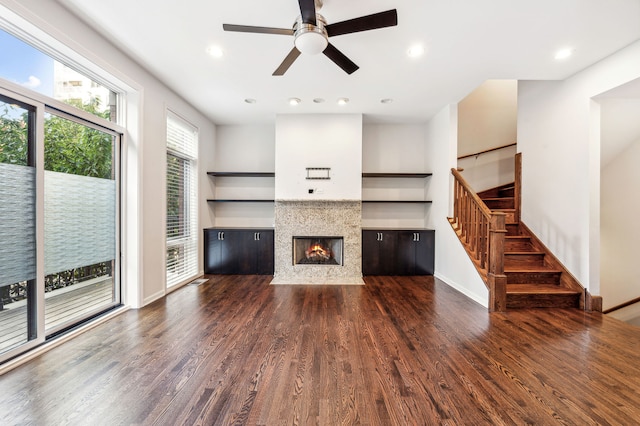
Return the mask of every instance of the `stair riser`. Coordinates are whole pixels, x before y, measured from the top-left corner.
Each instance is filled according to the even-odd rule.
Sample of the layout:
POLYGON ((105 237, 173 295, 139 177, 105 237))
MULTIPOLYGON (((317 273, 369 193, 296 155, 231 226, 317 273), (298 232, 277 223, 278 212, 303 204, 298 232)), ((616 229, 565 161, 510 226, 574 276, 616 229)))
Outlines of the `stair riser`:
POLYGON ((538 254, 515 254, 505 253, 504 257, 505 263, 505 268, 514 267, 544 266, 544 253, 538 254))
POLYGON ((512 223, 516 222, 515 216, 515 212, 513 211, 507 211, 509 212, 504 212, 505 214, 505 222, 508 223, 512 223))
POLYGON ((507 294, 507 308, 515 309, 538 308, 579 308, 580 304, 580 295, 564 295, 542 294, 507 294))
POLYGON ((506 226, 507 234, 505 235, 510 236, 517 236, 521 235, 519 227, 517 223, 507 223, 506 226))
POLYGON ((487 199, 483 200, 489 209, 493 210, 498 209, 514 209, 514 200, 511 198, 499 198, 497 199, 487 199))
POLYGON ((513 187, 511 188, 499 190, 498 195, 500 197, 514 197, 515 193, 515 189, 513 187))
POLYGON ((528 239, 526 240, 513 240, 505 239, 505 252, 514 251, 533 251, 533 247, 531 243, 528 239))
POLYGON ((507 272, 506 270, 505 274, 507 277, 507 283, 510 284, 526 283, 529 284, 550 284, 559 285, 561 272, 551 272, 545 273, 537 272, 533 273, 525 272, 507 272))

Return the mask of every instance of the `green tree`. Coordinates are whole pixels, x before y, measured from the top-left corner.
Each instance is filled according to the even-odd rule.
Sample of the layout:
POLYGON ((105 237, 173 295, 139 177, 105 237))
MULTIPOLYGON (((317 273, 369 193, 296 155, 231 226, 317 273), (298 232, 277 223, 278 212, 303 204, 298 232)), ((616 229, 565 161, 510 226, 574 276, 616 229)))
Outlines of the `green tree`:
MULTIPOLYGON (((46 170, 79 175, 109 179, 113 178, 113 139, 111 135, 53 114, 46 114, 44 123, 45 133, 44 147, 45 151, 45 161, 44 166, 46 170)), ((20 165, 27 165, 28 157, 28 112, 20 107, 6 103, 0 101, 0 163, 6 163, 20 165)), ((108 112, 99 112, 99 101, 96 97, 87 103, 83 104, 78 101, 71 101, 70 104, 96 115, 104 118, 108 117, 108 112)))
POLYGON ((23 108, 0 101, 0 163, 20 165, 27 165, 28 153, 28 138, 27 113, 23 108))
MULTIPOLYGON (((113 151, 113 137, 109 134, 52 114, 47 114, 45 121, 45 141, 44 145, 45 153, 45 170, 109 179, 113 177, 112 163, 113 151)), ((95 98, 84 104, 76 101, 75 106, 96 115, 105 117, 109 114, 98 112, 99 104, 99 99, 95 98)), ((73 105, 74 101, 68 102, 73 105)))

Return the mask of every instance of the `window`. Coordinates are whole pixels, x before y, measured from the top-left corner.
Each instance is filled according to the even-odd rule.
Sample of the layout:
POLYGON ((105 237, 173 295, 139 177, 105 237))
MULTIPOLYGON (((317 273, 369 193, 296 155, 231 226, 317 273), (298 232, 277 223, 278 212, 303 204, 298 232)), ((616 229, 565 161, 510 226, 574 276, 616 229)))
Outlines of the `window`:
POLYGON ((0 218, 0 363, 20 354, 104 312, 120 305, 120 155, 122 128, 106 120, 115 119, 117 94, 98 84, 89 84, 90 79, 6 32, 0 29, 0 51, 11 57, 12 61, 0 61, 0 218))
POLYGON ((167 287, 171 287, 191 279, 198 273, 197 233, 198 229, 197 204, 197 157, 198 135, 196 128, 174 114, 169 113, 167 119, 167 185, 166 250, 167 287))
POLYGON ((115 122, 116 93, 104 86, 44 53, 14 36, 0 29, 0 51, 7 57, 11 57, 12 61, 0 61, 0 77, 27 88, 98 116, 115 122))

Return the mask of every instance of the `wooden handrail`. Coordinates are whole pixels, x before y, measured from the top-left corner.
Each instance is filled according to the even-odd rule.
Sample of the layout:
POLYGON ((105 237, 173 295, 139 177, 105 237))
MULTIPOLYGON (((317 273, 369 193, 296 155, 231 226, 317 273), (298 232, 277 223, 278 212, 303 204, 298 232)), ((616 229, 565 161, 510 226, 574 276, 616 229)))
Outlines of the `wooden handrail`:
POLYGON ((456 180, 467 193, 471 196, 473 200, 488 218, 491 214, 491 211, 472 188, 457 169, 452 168, 452 173, 456 179, 456 180))
POLYGON ((504 245, 506 230, 506 215, 502 212, 492 212, 473 190, 459 172, 455 169, 451 169, 454 179, 454 216, 452 220, 452 224, 461 241, 465 246, 472 260, 481 274, 489 290, 489 311, 506 311, 506 277, 504 273, 504 245))
POLYGON ((629 306, 640 302, 640 297, 628 301, 610 308, 603 311, 601 312, 604 314, 608 314, 615 311, 629 306))
POLYGON ((457 158, 458 160, 467 158, 481 155, 487 153, 518 145, 514 141, 514 143, 497 147, 482 151, 472 154, 461 156, 457 158))

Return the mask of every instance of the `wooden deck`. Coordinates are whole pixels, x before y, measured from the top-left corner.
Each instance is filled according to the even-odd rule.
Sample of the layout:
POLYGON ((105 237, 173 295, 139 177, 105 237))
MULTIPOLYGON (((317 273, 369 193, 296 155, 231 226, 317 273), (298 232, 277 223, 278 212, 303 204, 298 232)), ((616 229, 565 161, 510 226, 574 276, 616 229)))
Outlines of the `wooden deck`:
MULTIPOLYGON (((113 286, 111 277, 95 279, 85 283, 50 292, 45 295, 45 331, 53 330, 76 318, 95 311, 101 307, 108 306, 113 300, 113 286)), ((27 336, 27 312, 26 301, 19 302, 5 305, 5 309, 0 312, 0 353, 26 342, 27 336)))
POLYGON ((185 286, 142 309, 127 311, 0 377, 0 424, 131 425, 441 425, 637 425, 640 418, 640 329, 603 315, 572 309, 527 309, 494 314, 432 277, 365 277, 365 286, 317 286, 269 285, 269 276, 216 276, 200 286, 185 286))

